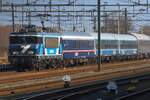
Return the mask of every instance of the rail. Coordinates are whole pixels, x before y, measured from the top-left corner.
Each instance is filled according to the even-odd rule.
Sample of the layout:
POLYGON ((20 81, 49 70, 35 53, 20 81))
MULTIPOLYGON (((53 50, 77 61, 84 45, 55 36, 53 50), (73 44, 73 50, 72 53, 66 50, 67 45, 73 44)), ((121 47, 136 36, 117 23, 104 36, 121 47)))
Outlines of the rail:
MULTIPOLYGON (((78 95, 85 94, 83 93, 88 93, 88 92, 100 89, 104 89, 108 83, 108 80, 103 80, 105 81, 101 81, 91 82, 84 85, 78 86, 71 88, 58 90, 54 91, 46 92, 42 93, 27 97, 17 98, 17 100, 23 99, 28 100, 44 100, 48 98, 50 100, 66 100, 67 98, 74 97, 78 95)), ((134 79, 141 81, 139 80, 145 80, 150 79, 150 73, 145 73, 147 74, 136 75, 138 76, 126 77, 122 78, 114 79, 117 83, 119 85, 127 84, 131 82, 131 80, 135 80, 134 79)), ((142 92, 142 93, 150 90, 148 89, 146 90, 144 90, 140 92, 138 92, 135 94, 130 95, 125 97, 121 97, 123 98, 126 98, 130 96, 132 96, 138 94, 142 92)), ((119 99, 116 100, 122 100, 121 98, 119 99)))
MULTIPOLYGON (((36 78, 37 79, 28 79, 27 77, 22 79, 21 81, 12 82, 8 82, 8 80, 2 81, 1 79, 0 90, 0 95, 12 95, 16 94, 21 93, 31 92, 44 90, 48 88, 53 89, 55 86, 55 90, 57 86, 57 88, 62 88, 63 86, 62 75, 57 76, 57 74, 54 78, 54 76, 50 76, 48 75, 53 73, 47 72, 45 72, 49 74, 35 74, 36 78), (14 94, 11 94, 12 90, 14 94), (43 75, 43 77, 39 77, 42 75, 43 75)), ((150 64, 145 62, 141 64, 139 64, 135 63, 131 64, 128 63, 126 66, 126 64, 119 67, 115 68, 114 67, 106 70, 106 69, 102 71, 98 72, 94 72, 89 71, 87 72, 85 71, 79 74, 80 73, 77 73, 71 74, 72 80, 71 84, 73 85, 71 86, 79 85, 88 82, 98 80, 102 80, 115 78, 119 77, 128 76, 130 75, 142 73, 149 72, 150 68, 149 65, 150 64)), ((83 69, 85 70, 84 67, 83 69)), ((32 75, 31 73, 31 75, 30 78, 32 75)))
POLYGON ((148 89, 144 89, 140 91, 136 92, 123 96, 116 99, 114 100, 130 100, 130 98, 132 98, 142 95, 146 93, 150 93, 150 88, 146 88, 148 89))

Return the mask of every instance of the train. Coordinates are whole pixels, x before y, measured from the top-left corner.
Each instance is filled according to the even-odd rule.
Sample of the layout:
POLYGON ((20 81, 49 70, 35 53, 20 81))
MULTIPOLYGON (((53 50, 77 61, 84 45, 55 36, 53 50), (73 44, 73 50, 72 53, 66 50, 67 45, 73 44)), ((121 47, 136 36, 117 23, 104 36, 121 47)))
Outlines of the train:
MULTIPOLYGON (((10 33, 9 38, 9 55, 8 57, 10 62, 13 66, 17 66, 18 69, 23 69, 27 68, 29 69, 36 70, 52 68, 56 68, 74 66, 80 65, 95 64, 99 61, 97 60, 98 56, 98 41, 97 34, 99 33, 85 32, 66 32, 58 33, 38 32, 13 32, 15 33, 10 33)), ((125 34, 105 33, 101 33, 101 42, 100 40, 101 46, 101 52, 100 50, 101 57, 101 61, 104 62, 108 62, 116 60, 128 60, 132 59, 149 58, 150 56, 150 36, 142 34, 135 33, 125 34)))

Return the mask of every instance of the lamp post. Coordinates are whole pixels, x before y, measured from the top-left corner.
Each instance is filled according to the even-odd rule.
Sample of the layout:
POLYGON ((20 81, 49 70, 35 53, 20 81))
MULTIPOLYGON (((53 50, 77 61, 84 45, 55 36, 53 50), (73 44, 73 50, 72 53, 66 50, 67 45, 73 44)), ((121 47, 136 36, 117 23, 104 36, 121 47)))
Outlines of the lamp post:
POLYGON ((2 4, 3 6, 2 0, 0 0, 0 13, 2 10, 2 4))
MULTIPOLYGON (((118 4, 118 11, 119 9, 118 16, 118 37, 120 34, 120 4, 118 2, 117 6, 118 4)), ((118 51, 119 49, 118 53, 120 56, 121 51, 120 53, 120 40, 118 38, 118 51)))
POLYGON ((97 4, 98 18, 98 71, 102 70, 101 69, 101 11, 100 13, 101 7, 101 0, 97 0, 97 4))
POLYGON ((14 15, 15 17, 14 10, 14 6, 12 2, 11 6, 12 12, 12 22, 13 32, 15 32, 15 18, 14 15))

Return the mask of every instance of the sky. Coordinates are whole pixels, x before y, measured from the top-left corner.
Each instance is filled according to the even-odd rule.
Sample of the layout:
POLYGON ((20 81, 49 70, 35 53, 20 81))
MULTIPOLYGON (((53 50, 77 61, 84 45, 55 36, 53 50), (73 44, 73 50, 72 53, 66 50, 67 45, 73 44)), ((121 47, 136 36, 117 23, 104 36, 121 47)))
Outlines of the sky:
MULTIPOLYGON (((81 18, 77 19, 80 21, 73 22, 73 18, 69 18, 71 19, 67 18, 72 21, 68 22, 63 22, 62 21, 61 26, 67 28, 67 29, 71 29, 72 23, 75 23, 79 26, 75 26, 81 29, 78 30, 82 30, 81 27, 85 27, 87 31, 92 31, 91 26, 92 23, 85 20, 90 20, 89 18, 85 18, 79 19, 81 18)), ((101 0, 101 4, 107 3, 108 5, 111 4, 118 4, 116 3, 123 4, 134 4, 132 3, 139 1, 137 0, 101 0)), ((11 17, 11 13, 0 13, 0 25, 3 25, 12 24, 11 17)), ((138 30, 140 26, 145 25, 150 25, 150 21, 133 21, 134 26, 134 30, 132 31, 136 31, 138 30)), ((137 15, 128 15, 131 16, 133 20, 142 20, 146 19, 149 20, 150 18, 150 14, 142 14, 137 15)), ((58 24, 59 23, 53 20, 57 20, 58 18, 51 17, 47 18, 50 20, 46 21, 45 20, 45 25, 48 26, 57 26, 58 24)), ((26 2, 26 0, 2 0, 3 2, 3 4, 13 3, 16 4, 25 4, 26 2)), ((76 4, 97 4, 97 0, 77 0, 76 4)), ((37 4, 46 4, 50 1, 49 0, 29 0, 30 3, 34 3, 32 2, 36 1, 37 4)), ((58 4, 67 3, 68 0, 52 0, 52 3, 58 4)), ((133 7, 122 7, 119 9, 122 9, 127 8, 129 13, 132 13, 133 11, 133 7)), ((37 18, 35 19, 39 21, 32 21, 32 23, 37 25, 41 25, 40 22, 41 18, 37 18)), ((118 10, 118 6, 114 7, 107 7, 104 9, 109 10, 118 10)), ((135 12, 139 12, 141 8, 142 9, 147 9, 146 7, 142 7, 138 6, 139 7, 135 7, 135 12)), ((14 14, 16 15, 15 20, 21 20, 22 17, 21 16, 21 14, 17 13, 19 14, 14 14), (20 17, 16 17, 19 16, 20 16, 20 17)), ((146 3, 147 0, 140 0, 140 3, 146 3)), ((69 8, 60 8, 63 9, 73 9, 73 7, 69 8)), ((16 21, 14 22, 17 24, 21 23, 22 22, 16 21)), ((83 7, 81 8, 75 7, 75 9, 84 9, 83 7)), ((91 9, 93 8, 85 7, 85 9, 91 9)), ((33 9, 31 8, 23 8, 26 9, 33 9)), ((147 11, 141 11, 144 13, 147 11)), ((36 18, 32 18, 33 20, 36 18)), ((103 8, 104 7, 100 8, 103 9, 103 8)), ((149 1, 150 3, 150 0, 148 0, 149 1)), ((42 9, 44 8, 39 8, 42 9)), ((52 8, 55 9, 57 8, 52 8)), ((72 1, 74 0, 70 0, 72 1)), ((5 9, 4 7, 3 9, 5 9)))

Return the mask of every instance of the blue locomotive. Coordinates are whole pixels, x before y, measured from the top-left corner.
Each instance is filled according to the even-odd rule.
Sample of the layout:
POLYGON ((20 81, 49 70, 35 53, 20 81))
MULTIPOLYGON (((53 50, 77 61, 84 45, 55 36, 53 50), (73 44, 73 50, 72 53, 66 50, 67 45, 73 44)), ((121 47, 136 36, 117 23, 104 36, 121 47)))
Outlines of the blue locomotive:
POLYGON ((15 66, 19 66, 24 67, 28 66, 29 68, 31 67, 36 69, 48 67, 46 66, 49 66, 45 64, 49 64, 60 63, 60 59, 62 58, 61 39, 60 34, 56 33, 48 34, 50 33, 24 33, 20 32, 18 33, 11 33, 10 35, 10 39, 9 56, 9 61, 15 66))

